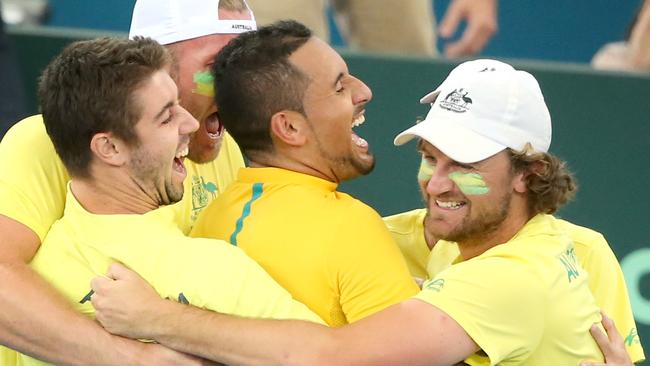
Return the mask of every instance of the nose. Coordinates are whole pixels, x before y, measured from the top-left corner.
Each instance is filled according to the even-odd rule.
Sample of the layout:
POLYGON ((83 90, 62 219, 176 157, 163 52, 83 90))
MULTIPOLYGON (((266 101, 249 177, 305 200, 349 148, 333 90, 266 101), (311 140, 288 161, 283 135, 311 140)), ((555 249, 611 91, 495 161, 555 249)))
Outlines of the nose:
POLYGON ((450 192, 455 188, 455 184, 448 176, 449 172, 448 170, 440 167, 433 171, 432 176, 426 184, 426 192, 430 195, 435 196, 439 196, 445 193, 450 192))
POLYGON ((353 94, 353 104, 357 105, 358 104, 368 103, 372 98, 372 91, 364 82, 357 78, 353 76, 356 83, 353 94))
POLYGON ((179 105, 178 106, 178 111, 181 115, 181 119, 179 125, 179 134, 184 135, 190 134, 196 131, 199 127, 199 123, 189 112, 179 105))

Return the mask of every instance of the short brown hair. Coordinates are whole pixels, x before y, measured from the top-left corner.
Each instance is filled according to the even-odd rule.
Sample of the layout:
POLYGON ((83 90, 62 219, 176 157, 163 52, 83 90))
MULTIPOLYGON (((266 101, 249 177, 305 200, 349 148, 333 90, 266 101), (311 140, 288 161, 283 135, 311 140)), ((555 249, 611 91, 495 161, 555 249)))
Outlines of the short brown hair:
POLYGON ((155 72, 169 66, 171 60, 168 51, 152 39, 137 37, 133 40, 113 38, 103 38, 73 43, 64 49, 45 69, 40 80, 38 91, 41 109, 47 132, 64 164, 72 176, 88 177, 91 159, 90 142, 94 134, 102 132, 111 132, 127 143, 137 145, 138 141, 133 127, 141 115, 141 107, 134 99, 133 92, 155 72))
POLYGON ((549 153, 537 152, 530 153, 530 147, 522 151, 508 150, 514 172, 528 172, 526 180, 527 186, 529 193, 529 211, 534 215, 540 213, 553 214, 564 204, 572 199, 577 189, 577 183, 573 175, 568 169, 565 162, 559 158, 549 153))

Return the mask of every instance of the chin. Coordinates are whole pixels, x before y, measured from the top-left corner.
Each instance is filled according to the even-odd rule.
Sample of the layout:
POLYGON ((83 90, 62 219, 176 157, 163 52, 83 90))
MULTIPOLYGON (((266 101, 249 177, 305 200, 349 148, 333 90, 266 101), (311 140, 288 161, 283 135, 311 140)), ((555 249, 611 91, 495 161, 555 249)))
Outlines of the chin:
POLYGON ((219 148, 215 148, 211 149, 202 149, 197 153, 190 150, 188 155, 188 159, 195 163, 200 164, 209 163, 216 159, 219 153, 219 148))

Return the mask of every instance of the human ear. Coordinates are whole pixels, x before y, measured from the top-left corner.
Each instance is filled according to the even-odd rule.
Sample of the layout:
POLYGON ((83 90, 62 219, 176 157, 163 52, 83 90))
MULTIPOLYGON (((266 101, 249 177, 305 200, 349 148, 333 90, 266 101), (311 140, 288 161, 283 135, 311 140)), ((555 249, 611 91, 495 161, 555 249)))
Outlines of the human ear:
POLYGON ((118 166, 124 165, 128 159, 128 149, 123 141, 109 133, 98 133, 93 136, 90 143, 90 147, 93 154, 97 159, 109 165, 118 166))
POLYGON ((276 113, 271 117, 270 126, 271 134, 277 139, 290 146, 302 146, 307 142, 306 134, 308 127, 307 122, 302 114, 294 111, 281 111, 276 113))

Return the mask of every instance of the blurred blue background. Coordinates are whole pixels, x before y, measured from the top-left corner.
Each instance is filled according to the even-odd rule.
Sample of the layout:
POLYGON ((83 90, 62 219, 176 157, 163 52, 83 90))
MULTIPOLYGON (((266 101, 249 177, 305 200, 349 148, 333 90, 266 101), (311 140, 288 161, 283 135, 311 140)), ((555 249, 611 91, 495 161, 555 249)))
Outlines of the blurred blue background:
MULTIPOLYGON (((522 0, 500 0, 499 5, 499 31, 484 50, 481 55, 502 58, 533 59, 585 63, 589 62, 594 53, 605 43, 623 39, 627 28, 640 4, 640 0, 550 0, 544 1, 522 0)), ((127 31, 130 24, 131 9, 136 0, 101 1, 97 0, 50 0, 51 16, 47 24, 55 26, 101 29, 117 31, 127 31)), ((435 0, 434 6, 438 21, 451 0, 435 0)), ((345 45, 337 32, 333 32, 332 43, 336 45, 345 45)))

